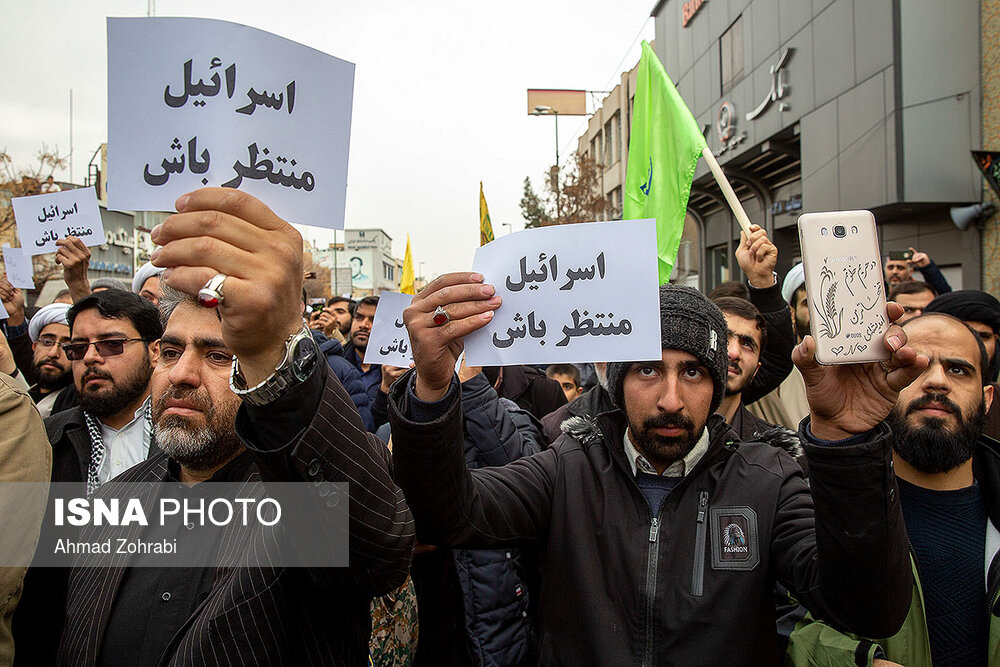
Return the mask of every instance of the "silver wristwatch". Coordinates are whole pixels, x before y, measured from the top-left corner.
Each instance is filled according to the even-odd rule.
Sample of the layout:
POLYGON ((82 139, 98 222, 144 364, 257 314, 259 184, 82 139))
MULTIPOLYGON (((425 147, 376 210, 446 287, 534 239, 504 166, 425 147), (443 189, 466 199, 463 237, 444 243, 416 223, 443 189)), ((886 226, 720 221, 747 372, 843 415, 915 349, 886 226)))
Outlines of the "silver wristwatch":
POLYGON ((230 379, 230 389, 246 403, 255 406, 263 406, 272 402, 284 393, 287 388, 305 381, 309 378, 315 369, 319 356, 319 349, 307 326, 303 323, 302 329, 286 338, 286 354, 276 367, 273 373, 254 387, 248 387, 240 367, 238 358, 234 358, 230 379))

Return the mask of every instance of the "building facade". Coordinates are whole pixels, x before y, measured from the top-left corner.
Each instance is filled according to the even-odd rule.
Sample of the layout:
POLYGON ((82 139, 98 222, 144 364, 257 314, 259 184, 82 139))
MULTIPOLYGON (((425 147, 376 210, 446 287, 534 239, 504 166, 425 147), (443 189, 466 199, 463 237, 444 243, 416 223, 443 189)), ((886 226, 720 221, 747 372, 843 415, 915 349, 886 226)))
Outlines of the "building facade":
POLYGON ((379 294, 383 291, 394 291, 398 289, 399 277, 402 261, 392 255, 392 239, 382 229, 345 229, 344 253, 338 253, 337 266, 343 266, 343 261, 350 270, 351 290, 354 298, 379 294))
MULTIPOLYGON (((987 26, 987 2, 942 3, 937 0, 662 0, 654 7, 656 53, 707 136, 708 143, 727 173, 751 219, 765 227, 780 248, 779 275, 799 259, 796 220, 801 213, 834 210, 870 209, 878 222, 883 253, 912 246, 929 253, 955 289, 983 287, 982 233, 977 226, 961 232, 950 219, 950 208, 982 202, 985 186, 969 151, 983 147, 984 135, 981 76, 981 22, 987 26)), ((739 278, 732 255, 740 229, 702 160, 697 170, 689 204, 685 235, 697 248, 686 278, 707 290, 725 280, 739 278)))
POLYGON ((594 161, 601 171, 601 190, 606 203, 606 213, 601 219, 614 220, 621 219, 628 150, 628 135, 631 124, 632 107, 635 93, 636 67, 620 75, 620 81, 604 98, 589 117, 586 131, 578 139, 577 154, 594 161))
MULTIPOLYGON (((1000 3, 996 0, 981 1, 981 46, 982 114, 983 150, 1000 151, 1000 3)), ((1000 254, 1000 216, 995 215, 986 220, 984 225, 982 250, 983 262, 983 281, 982 288, 994 294, 1000 294, 1000 262, 995 261, 1000 254)), ((1000 211, 1000 196, 987 186, 984 190, 985 199, 991 201, 1000 211)))

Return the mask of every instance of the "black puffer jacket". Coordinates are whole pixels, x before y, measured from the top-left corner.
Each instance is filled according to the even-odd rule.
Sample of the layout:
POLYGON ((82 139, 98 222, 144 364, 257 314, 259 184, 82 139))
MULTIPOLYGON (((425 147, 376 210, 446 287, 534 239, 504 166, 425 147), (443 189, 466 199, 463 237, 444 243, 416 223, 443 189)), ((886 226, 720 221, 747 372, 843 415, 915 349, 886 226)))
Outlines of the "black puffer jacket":
MULTIPOLYGON (((470 649, 475 664, 487 666, 514 666, 523 664, 536 648, 532 619, 529 613, 529 583, 532 557, 516 547, 495 550, 454 549, 455 566, 463 592, 465 620, 470 649)), ((469 468, 500 466, 542 450, 541 434, 532 416, 507 399, 499 399, 484 375, 480 374, 462 383, 462 408, 464 415, 464 455, 469 468)))
POLYGON ((759 443, 741 443, 720 416, 710 418, 710 446, 703 458, 669 495, 658 512, 652 512, 623 454, 624 416, 619 410, 600 415, 538 454, 498 467, 469 471, 462 455, 463 434, 457 382, 438 406, 417 405, 408 380, 395 384, 389 398, 397 479, 414 514, 420 541, 475 549, 537 544, 545 563, 539 614, 541 663, 581 665, 674 665, 775 664, 778 658, 773 591, 776 580, 787 584, 812 611, 839 626, 878 636, 898 630, 907 612, 911 585, 904 528, 892 472, 888 429, 882 425, 868 443, 837 447, 807 445, 813 488, 810 496, 801 469, 780 449, 759 443))

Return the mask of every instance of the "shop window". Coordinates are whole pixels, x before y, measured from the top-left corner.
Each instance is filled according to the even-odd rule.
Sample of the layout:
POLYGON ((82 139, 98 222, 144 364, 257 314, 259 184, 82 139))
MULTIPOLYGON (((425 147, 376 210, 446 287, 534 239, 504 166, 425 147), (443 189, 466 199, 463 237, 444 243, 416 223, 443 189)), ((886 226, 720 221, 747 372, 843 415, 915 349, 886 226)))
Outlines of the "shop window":
POLYGON ((709 291, 720 284, 730 280, 730 262, 731 256, 728 247, 725 245, 709 248, 708 257, 709 266, 708 279, 708 283, 705 291, 709 291))
POLYGON ((671 282, 683 284, 698 289, 701 270, 700 239, 700 228, 696 220, 689 213, 685 218, 684 227, 680 241, 676 260, 670 278, 671 282))
POLYGON ((741 15, 723 34, 720 39, 720 51, 722 92, 724 96, 738 82, 744 77, 744 54, 742 20, 741 15))

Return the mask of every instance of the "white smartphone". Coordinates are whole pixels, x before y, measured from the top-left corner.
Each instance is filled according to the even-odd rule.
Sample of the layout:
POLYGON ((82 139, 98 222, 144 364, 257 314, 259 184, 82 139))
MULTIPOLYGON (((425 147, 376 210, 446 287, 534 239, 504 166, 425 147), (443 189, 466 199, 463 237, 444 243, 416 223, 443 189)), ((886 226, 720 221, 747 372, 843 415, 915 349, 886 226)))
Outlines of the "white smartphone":
POLYGON ((840 364, 874 362, 889 359, 889 354, 882 341, 889 324, 886 309, 886 300, 882 264, 874 215, 869 210, 804 214, 797 221, 804 268, 811 334, 816 343, 816 360, 822 364, 840 364))

